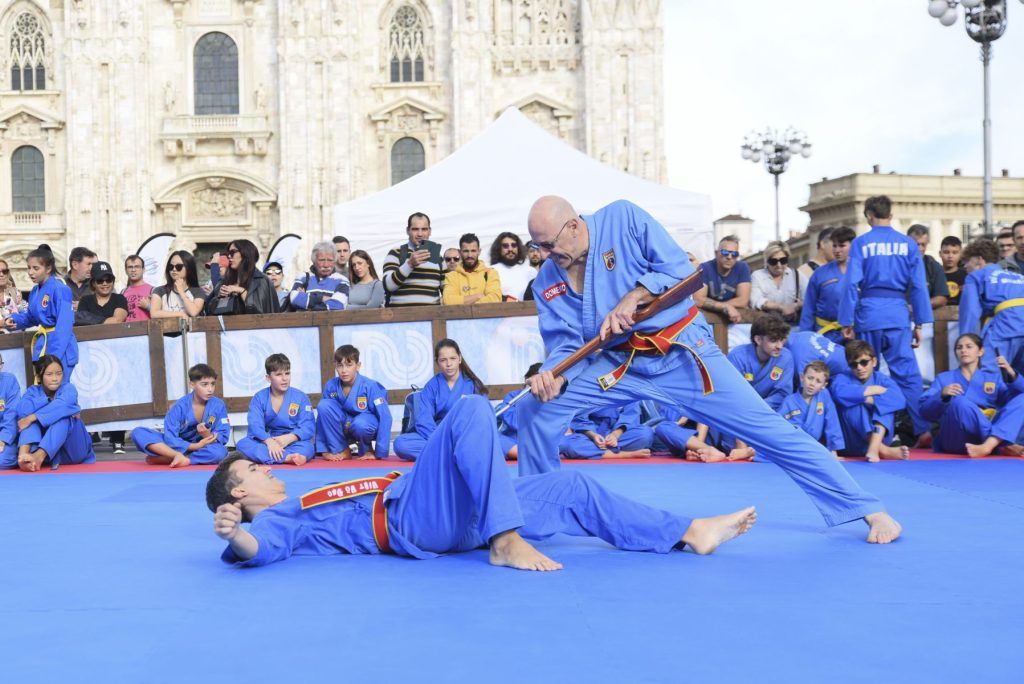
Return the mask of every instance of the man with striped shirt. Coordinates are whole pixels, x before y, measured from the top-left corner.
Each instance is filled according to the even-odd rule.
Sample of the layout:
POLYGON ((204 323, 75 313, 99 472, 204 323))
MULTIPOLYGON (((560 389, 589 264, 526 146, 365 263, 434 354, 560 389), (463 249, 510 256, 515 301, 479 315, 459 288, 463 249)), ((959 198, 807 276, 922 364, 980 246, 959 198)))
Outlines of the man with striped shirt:
POLYGON ((312 265, 310 271, 297 277, 291 290, 290 297, 291 308, 298 311, 337 311, 344 310, 348 304, 349 282, 345 275, 335 272, 335 247, 330 241, 317 242, 313 247, 311 255, 312 265))
POLYGON ((429 240, 431 230, 429 217, 425 213, 415 212, 407 219, 408 242, 389 251, 383 263, 383 282, 387 298, 386 305, 392 307, 427 305, 437 305, 441 303, 441 292, 444 276, 441 263, 440 245, 429 240))

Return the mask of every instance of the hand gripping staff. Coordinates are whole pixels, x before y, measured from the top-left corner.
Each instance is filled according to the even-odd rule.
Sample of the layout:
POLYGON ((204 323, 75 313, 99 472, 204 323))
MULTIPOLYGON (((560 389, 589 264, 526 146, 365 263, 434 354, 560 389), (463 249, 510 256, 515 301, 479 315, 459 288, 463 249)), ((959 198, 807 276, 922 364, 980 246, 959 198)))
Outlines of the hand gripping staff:
MULTIPOLYGON (((644 307, 634 314, 634 324, 638 324, 699 291, 704 285, 701 268, 697 270, 655 298, 644 307)), ((550 370, 556 378, 563 374, 577 363, 591 354, 601 349, 604 342, 598 334, 581 347, 550 370)), ((527 386, 517 394, 506 404, 496 411, 496 417, 500 416, 508 409, 530 393, 530 387, 527 386)))

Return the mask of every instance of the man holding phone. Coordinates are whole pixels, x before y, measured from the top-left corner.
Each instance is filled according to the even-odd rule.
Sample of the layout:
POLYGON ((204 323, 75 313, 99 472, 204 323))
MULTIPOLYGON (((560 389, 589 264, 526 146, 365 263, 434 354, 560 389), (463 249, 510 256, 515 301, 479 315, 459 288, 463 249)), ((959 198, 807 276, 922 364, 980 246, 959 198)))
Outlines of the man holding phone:
POLYGON ((391 307, 430 305, 440 305, 444 272, 442 266, 440 245, 429 240, 431 233, 430 219, 425 213, 417 212, 410 215, 407 221, 408 242, 389 251, 383 263, 383 282, 386 294, 386 306, 391 307))

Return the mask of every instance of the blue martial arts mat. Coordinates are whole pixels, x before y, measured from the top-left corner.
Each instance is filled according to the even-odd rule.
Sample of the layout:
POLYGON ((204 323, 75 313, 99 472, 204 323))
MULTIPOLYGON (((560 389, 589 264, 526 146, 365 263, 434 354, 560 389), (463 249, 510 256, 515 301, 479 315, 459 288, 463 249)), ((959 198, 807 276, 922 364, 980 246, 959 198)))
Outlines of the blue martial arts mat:
MULTIPOLYGON (((682 552, 665 555, 619 552, 596 540, 555 538, 540 548, 566 565, 562 572, 541 574, 490 568, 485 550, 423 562, 397 557, 301 557, 260 569, 240 570, 223 565, 202 496, 208 472, 84 473, 0 478, 0 682, 343 682, 364 681, 441 682, 1019 682, 1024 680, 1024 460, 846 463, 865 487, 881 496, 905 527, 905 537, 887 548, 865 544, 862 523, 826 530, 808 499, 774 465, 762 464, 588 465, 582 472, 643 502, 699 517, 757 504, 761 520, 752 532, 705 558, 682 552)), ((329 481, 383 472, 277 468, 293 495, 329 481)))

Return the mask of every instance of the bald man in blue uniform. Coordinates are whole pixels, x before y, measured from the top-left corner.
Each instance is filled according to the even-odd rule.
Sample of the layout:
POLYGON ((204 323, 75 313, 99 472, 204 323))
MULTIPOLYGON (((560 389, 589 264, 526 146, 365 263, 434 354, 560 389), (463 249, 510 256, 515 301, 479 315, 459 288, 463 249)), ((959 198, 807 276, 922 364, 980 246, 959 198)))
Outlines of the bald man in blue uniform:
POLYGON ((532 393, 520 405, 519 456, 520 476, 558 469, 557 442, 577 411, 647 399, 674 404, 692 419, 730 432, 784 469, 811 499, 829 526, 863 518, 870 526, 868 542, 887 543, 899 537, 901 526, 885 512, 880 500, 862 489, 829 451, 775 413, 733 367, 714 343, 712 332, 689 297, 665 309, 633 328, 635 311, 694 272, 684 252, 656 220, 636 205, 622 199, 590 215, 580 216, 566 199, 547 195, 532 206, 528 224, 534 246, 546 260, 533 284, 540 330, 548 354, 541 372, 528 381, 532 393), (587 358, 556 378, 550 370, 598 334, 606 340, 605 351, 587 358))

